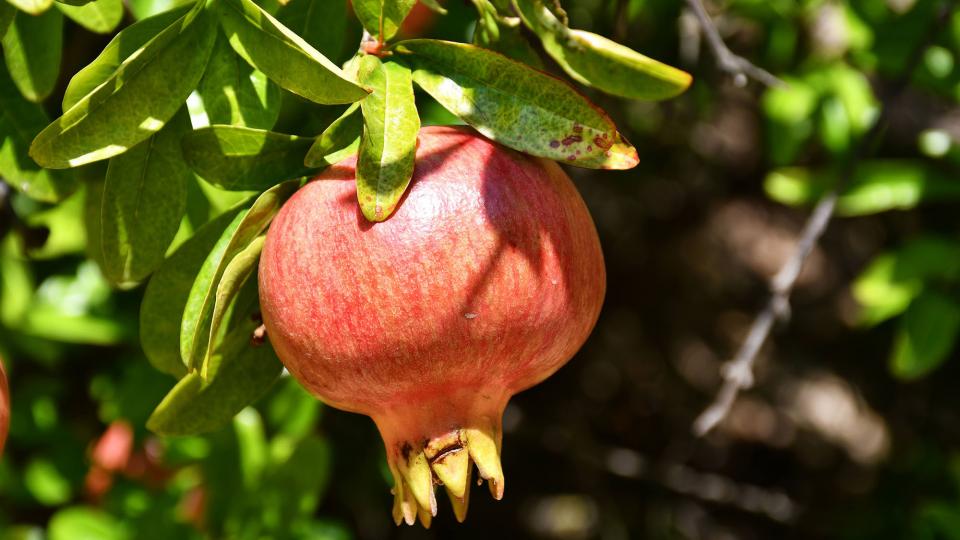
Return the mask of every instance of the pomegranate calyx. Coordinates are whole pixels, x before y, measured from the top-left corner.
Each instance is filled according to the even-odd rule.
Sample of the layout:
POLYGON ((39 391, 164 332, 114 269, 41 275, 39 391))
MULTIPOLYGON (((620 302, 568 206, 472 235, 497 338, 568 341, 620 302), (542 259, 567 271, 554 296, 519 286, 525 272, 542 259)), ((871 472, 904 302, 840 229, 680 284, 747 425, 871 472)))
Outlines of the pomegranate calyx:
POLYGON ((392 452, 388 459, 395 483, 392 491, 394 495, 393 516, 397 526, 402 522, 412 525, 418 517, 423 526, 428 528, 437 512, 437 506, 434 485, 443 485, 452 505, 456 518, 460 523, 465 520, 468 508, 473 465, 477 465, 481 481, 488 480, 490 493, 498 500, 502 498, 504 490, 504 478, 500 461, 499 426, 490 425, 485 427, 458 428, 432 438, 417 446, 409 442, 401 444, 396 452, 392 452))

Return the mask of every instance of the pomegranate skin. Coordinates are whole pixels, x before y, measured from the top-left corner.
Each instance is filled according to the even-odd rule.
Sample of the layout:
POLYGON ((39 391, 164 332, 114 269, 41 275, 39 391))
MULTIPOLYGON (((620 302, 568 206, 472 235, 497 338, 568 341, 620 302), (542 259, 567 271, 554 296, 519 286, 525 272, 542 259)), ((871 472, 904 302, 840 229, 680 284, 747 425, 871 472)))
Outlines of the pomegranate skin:
MULTIPOLYGON (((260 302, 268 338, 290 373, 317 397, 335 407, 372 416, 381 431, 396 478, 394 518, 410 521, 416 509, 425 525, 436 512, 432 481, 460 484, 471 470, 468 454, 498 499, 503 494, 503 478, 499 469, 500 419, 510 396, 543 380, 568 361, 587 338, 599 314, 605 290, 605 272, 598 237, 586 207, 568 176, 554 162, 519 154, 464 128, 428 127, 420 131, 413 181, 392 217, 375 225, 363 218, 355 197, 355 157, 336 164, 298 191, 280 210, 269 230, 259 266, 260 302), (455 471, 437 471, 436 460, 449 458, 455 471), (417 456, 424 456, 434 473, 424 473, 417 456), (423 475, 432 476, 428 493, 423 475), (454 461, 451 454, 468 449, 454 461)), ((466 510, 466 493, 454 486, 451 495, 459 519, 466 510)))

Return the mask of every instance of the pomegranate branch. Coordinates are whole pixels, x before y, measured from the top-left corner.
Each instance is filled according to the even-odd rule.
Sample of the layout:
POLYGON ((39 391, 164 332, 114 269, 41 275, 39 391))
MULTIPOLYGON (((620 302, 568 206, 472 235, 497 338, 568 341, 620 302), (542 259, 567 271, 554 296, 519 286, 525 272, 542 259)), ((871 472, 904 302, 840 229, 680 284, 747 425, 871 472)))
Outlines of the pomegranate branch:
POLYGON ((687 0, 687 4, 698 20, 701 32, 706 39, 716 60, 718 68, 723 72, 733 77, 734 82, 737 86, 744 87, 749 79, 753 79, 769 87, 784 86, 784 82, 770 73, 731 51, 721 37, 718 30, 700 0, 687 0))
MULTIPOLYGON (((942 8, 919 44, 913 48, 903 71, 890 88, 882 102, 881 112, 868 131, 860 140, 844 165, 832 188, 817 204, 805 224, 794 252, 772 280, 770 286, 770 297, 755 319, 744 341, 732 360, 724 365, 721 372, 723 383, 712 404, 705 409, 695 421, 692 429, 695 435, 702 436, 708 433, 727 416, 740 391, 748 389, 754 384, 753 369, 759 351, 768 338, 776 322, 786 322, 790 314, 790 296, 805 262, 827 228, 834 214, 839 197, 849 183, 860 161, 870 154, 881 140, 889 119, 890 110, 900 98, 907 86, 926 49, 939 34, 949 20, 959 0, 950 0, 942 8)), ((699 4, 699 0, 689 0, 689 4, 699 4)))

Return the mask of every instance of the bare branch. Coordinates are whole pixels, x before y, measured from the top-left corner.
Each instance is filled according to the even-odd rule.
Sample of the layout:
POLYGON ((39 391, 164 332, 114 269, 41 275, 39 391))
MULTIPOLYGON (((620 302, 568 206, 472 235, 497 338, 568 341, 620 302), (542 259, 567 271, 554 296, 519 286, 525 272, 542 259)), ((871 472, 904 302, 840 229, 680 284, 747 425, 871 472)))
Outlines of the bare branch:
MULTIPOLYGON (((753 368, 760 349, 768 338, 776 322, 789 318, 791 293, 804 264, 832 219, 839 197, 850 181, 859 163, 878 143, 886 126, 891 106, 903 93, 925 50, 941 31, 960 0, 950 0, 943 8, 920 44, 913 49, 904 70, 884 101, 881 113, 869 130, 860 140, 831 190, 818 202, 806 223, 794 252, 772 280, 770 285, 771 297, 756 317, 746 338, 734 358, 723 366, 722 373, 723 383, 714 401, 694 422, 693 431, 697 436, 705 435, 727 416, 739 392, 750 388, 753 384, 753 368)), ((689 0, 698 4, 700 0, 689 0)))
POLYGON ((702 34, 706 37, 708 43, 716 59, 718 68, 725 73, 732 76, 736 85, 742 87, 746 85, 748 79, 752 79, 770 87, 785 86, 785 82, 742 57, 735 54, 725 44, 712 20, 700 0, 687 0, 688 5, 695 15, 699 23, 702 34))

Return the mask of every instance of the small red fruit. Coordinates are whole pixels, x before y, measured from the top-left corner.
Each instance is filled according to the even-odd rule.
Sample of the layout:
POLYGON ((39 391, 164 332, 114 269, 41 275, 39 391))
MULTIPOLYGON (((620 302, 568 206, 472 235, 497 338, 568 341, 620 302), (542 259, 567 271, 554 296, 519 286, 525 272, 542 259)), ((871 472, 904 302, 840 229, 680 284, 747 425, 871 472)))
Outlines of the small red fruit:
POLYGON ((566 363, 587 338, 598 316, 605 290, 605 273, 599 241, 587 208, 569 178, 556 163, 513 152, 463 128, 429 127, 420 131, 414 176, 404 200, 388 220, 374 225, 363 218, 355 197, 355 157, 337 164, 298 191, 283 207, 269 229, 259 268, 261 308, 268 338, 290 373, 318 398, 335 407, 371 416, 381 432, 395 481, 394 519, 412 524, 417 515, 427 527, 436 512, 435 483, 444 485, 459 520, 465 519, 473 462, 497 499, 502 498, 504 483, 500 462, 501 418, 510 396, 540 382, 566 363))

